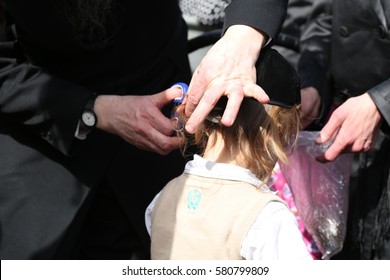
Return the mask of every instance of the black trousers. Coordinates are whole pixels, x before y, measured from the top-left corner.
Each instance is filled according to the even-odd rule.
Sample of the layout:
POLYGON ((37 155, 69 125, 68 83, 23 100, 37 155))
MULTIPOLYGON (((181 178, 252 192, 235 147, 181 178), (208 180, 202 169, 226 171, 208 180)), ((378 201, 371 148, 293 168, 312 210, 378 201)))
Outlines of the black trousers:
POLYGON ((380 134, 373 150, 365 153, 355 154, 351 176, 347 231, 343 249, 334 259, 390 259, 390 178, 389 174, 390 166, 390 140, 385 134, 380 134))

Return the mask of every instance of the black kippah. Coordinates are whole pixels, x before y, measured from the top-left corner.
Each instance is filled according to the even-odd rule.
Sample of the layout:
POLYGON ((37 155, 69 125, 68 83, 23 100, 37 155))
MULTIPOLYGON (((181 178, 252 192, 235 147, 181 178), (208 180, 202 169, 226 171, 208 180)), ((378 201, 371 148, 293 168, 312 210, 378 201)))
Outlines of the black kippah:
POLYGON ((300 81, 298 73, 292 65, 276 50, 269 47, 261 49, 260 57, 256 63, 257 75, 257 84, 262 87, 270 99, 269 104, 290 108, 301 103, 300 90, 300 81))

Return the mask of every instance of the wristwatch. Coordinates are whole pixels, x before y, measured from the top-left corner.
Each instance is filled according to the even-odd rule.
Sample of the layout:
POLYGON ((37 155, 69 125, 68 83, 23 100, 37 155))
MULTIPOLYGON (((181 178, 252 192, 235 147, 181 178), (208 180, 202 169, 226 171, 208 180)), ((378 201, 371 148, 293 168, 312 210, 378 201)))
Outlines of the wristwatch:
POLYGON ((97 116, 93 109, 94 107, 95 101, 98 95, 94 94, 88 100, 84 108, 84 110, 82 114, 81 119, 82 122, 85 127, 91 129, 95 127, 98 121, 97 116))

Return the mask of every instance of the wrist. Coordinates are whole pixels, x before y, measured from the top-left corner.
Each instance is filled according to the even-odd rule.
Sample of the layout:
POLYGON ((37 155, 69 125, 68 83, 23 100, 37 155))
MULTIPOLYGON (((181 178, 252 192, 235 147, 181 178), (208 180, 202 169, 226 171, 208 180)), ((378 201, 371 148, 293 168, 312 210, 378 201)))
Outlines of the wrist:
POLYGON ((257 58, 262 47, 266 44, 268 40, 268 36, 263 32, 259 30, 249 26, 245 25, 234 25, 229 27, 225 33, 224 37, 231 39, 239 44, 241 48, 246 48, 250 55, 257 58), (241 42, 245 42, 244 44, 241 42))
POLYGON ((98 95, 94 94, 88 98, 81 116, 81 120, 80 124, 82 129, 87 129, 91 130, 96 127, 98 120, 97 116, 94 110, 95 101, 98 95))
POLYGON ((96 98, 95 103, 95 105, 94 110, 96 114, 99 121, 96 127, 103 130, 108 130, 109 123, 109 119, 112 117, 115 112, 116 107, 115 109, 114 100, 115 96, 109 95, 100 95, 96 98))

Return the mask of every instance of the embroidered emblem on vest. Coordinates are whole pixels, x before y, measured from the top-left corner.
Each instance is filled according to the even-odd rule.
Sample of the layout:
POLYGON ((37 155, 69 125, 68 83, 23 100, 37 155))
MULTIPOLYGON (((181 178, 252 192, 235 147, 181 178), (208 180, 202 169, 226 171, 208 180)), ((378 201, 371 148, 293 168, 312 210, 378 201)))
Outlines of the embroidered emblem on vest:
POLYGON ((192 190, 188 192, 187 201, 187 205, 189 209, 193 209, 194 210, 198 208, 201 200, 201 193, 197 190, 192 190))

